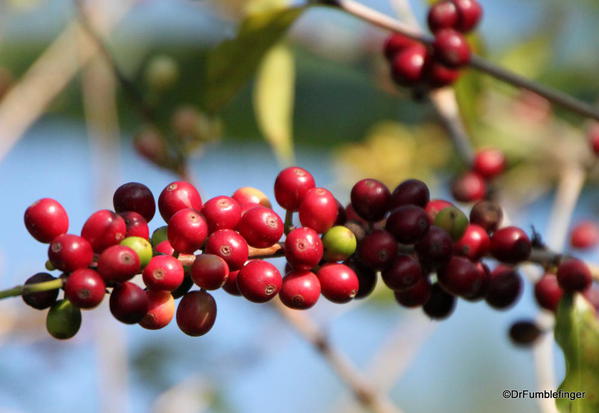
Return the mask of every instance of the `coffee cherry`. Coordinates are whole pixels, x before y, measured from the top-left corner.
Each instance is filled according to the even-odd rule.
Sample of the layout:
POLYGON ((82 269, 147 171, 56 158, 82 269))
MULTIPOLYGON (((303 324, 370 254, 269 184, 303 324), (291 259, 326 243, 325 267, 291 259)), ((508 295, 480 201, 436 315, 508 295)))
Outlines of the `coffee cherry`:
POLYGON ((391 290, 398 291, 409 289, 418 283, 424 276, 420 263, 415 259, 408 255, 401 254, 395 258, 389 267, 382 272, 382 278, 384 282, 391 290))
POLYGON ((174 249, 168 240, 165 240, 158 244, 155 248, 155 252, 158 253, 166 255, 174 255, 175 251, 174 249))
POLYGON ((127 228, 124 220, 120 215, 108 210, 99 210, 90 216, 84 224, 80 235, 89 242, 96 253, 100 253, 108 247, 118 244, 125 236, 127 232, 127 228))
POLYGON ((461 239, 454 244, 454 254, 465 256, 474 262, 487 254, 490 248, 490 239, 486 231, 482 227, 472 224, 467 226, 466 230, 461 239))
POLYGON ((344 226, 334 226, 326 232, 322 239, 324 248, 324 256, 326 261, 341 261, 347 259, 355 252, 357 245, 356 237, 350 229, 344 226))
POLYGON ((440 211, 435 218, 434 225, 447 231, 455 242, 456 241, 460 240, 466 231, 468 226, 468 219, 462 211, 454 206, 449 206, 440 211))
POLYGON ((187 269, 185 269, 184 277, 182 283, 175 289, 171 291, 171 294, 175 300, 182 297, 190 291, 190 290, 194 285, 194 283, 187 269))
POLYGON ((557 279, 560 287, 567 292, 583 291, 590 287, 592 280, 592 275, 587 265, 583 261, 573 258, 564 261, 558 266, 557 275, 557 279))
POLYGON ((275 266, 268 262, 263 260, 251 260, 241 269, 237 277, 237 285, 241 294, 250 301, 257 303, 262 303, 268 301, 277 295, 282 285, 282 278, 280 273, 275 266))
POLYGON ((241 219, 238 228, 240 235, 244 237, 249 245, 256 248, 265 248, 273 245, 280 240, 284 231, 284 224, 280 217, 271 209, 259 206, 246 212, 241 219))
POLYGON ((482 16, 483 12, 481 7, 477 0, 451 0, 456 6, 458 14, 458 20, 457 24, 455 28, 463 33, 469 32, 476 27, 480 20, 482 16))
POLYGON ((454 206, 451 202, 444 200, 440 199, 432 200, 426 204, 425 211, 427 214, 431 223, 434 223, 434 221, 439 212, 447 207, 454 206))
POLYGON ((599 226, 592 221, 582 221, 575 226, 572 231, 570 237, 570 243, 572 247, 580 249, 588 249, 596 246, 599 242, 599 226))
POLYGON ((426 315, 427 315, 434 320, 442 320, 447 318, 454 312, 456 305, 456 297, 448 293, 437 283, 436 283, 431 286, 430 299, 423 305, 423 309, 426 315))
POLYGON ((348 221, 343 225, 351 231, 356 239, 357 242, 359 243, 363 240, 367 233, 366 230, 365 226, 357 221, 348 221))
POLYGON ((429 203, 430 195, 428 187, 424 182, 416 179, 409 179, 399 184, 394 190, 391 197, 391 209, 406 205, 415 205, 424 208, 429 203))
POLYGON ((368 297, 374 290, 376 286, 378 279, 376 270, 374 270, 359 263, 355 261, 349 261, 344 263, 354 271, 358 277, 359 283, 359 288, 357 293, 354 299, 362 299, 368 297))
POLYGON ((66 272, 71 272, 77 269, 86 267, 90 265, 93 259, 93 251, 89 242, 84 238, 71 234, 63 234, 56 237, 50 244, 48 250, 48 258, 55 267, 66 272))
POLYGON ((168 222, 175 213, 183 209, 193 209, 199 211, 201 210, 203 205, 201 197, 196 188, 190 183, 183 181, 176 181, 167 185, 161 193, 158 200, 158 205, 160 213, 165 222, 168 222))
POLYGON ((202 213, 208 225, 208 229, 210 233, 220 229, 236 229, 241 219, 242 208, 236 200, 227 196, 217 196, 207 201, 202 209, 202 213))
POLYGON ((192 254, 202 247, 208 235, 208 227, 206 222, 200 213, 196 210, 189 208, 178 210, 168 221, 168 239, 172 246, 176 251, 188 254, 192 254))
POLYGON ((515 264, 527 260, 530 254, 532 246, 530 240, 524 231, 517 227, 513 226, 509 226, 500 229, 495 232, 491 239, 491 253, 499 261, 510 264, 515 264))
POLYGON ((234 271, 230 271, 227 280, 222 287, 223 290, 232 295, 236 296, 240 296, 241 294, 237 286, 237 277, 239 273, 239 269, 234 271))
POLYGON ((536 282, 534 289, 535 298, 539 306, 549 311, 556 312, 560 301, 563 295, 563 291, 558 282, 556 275, 548 273, 536 282))
POLYGON ((499 175, 504 171, 506 162, 505 157, 502 151, 495 149, 484 149, 478 151, 475 156, 472 167, 474 172, 487 179, 493 178, 499 175))
POLYGON ((146 286, 151 290, 164 290, 171 291, 175 289, 183 282, 184 274, 184 268, 180 261, 174 257, 166 255, 157 255, 151 259, 150 263, 146 267, 143 272, 143 279, 146 286))
POLYGON ((448 0, 444 0, 432 5, 429 10, 427 18, 428 27, 433 33, 441 29, 450 28, 454 28, 458 22, 458 13, 456 5, 452 2, 448 0))
POLYGON ((347 221, 353 221, 358 223, 364 226, 366 226, 370 223, 364 219, 359 216, 352 205, 350 201, 349 205, 348 203, 345 208, 346 218, 347 221))
POLYGON ((26 210, 24 216, 25 225, 30 234, 37 240, 44 243, 48 243, 58 236, 67 232, 69 224, 68 216, 62 205, 53 199, 49 198, 43 198, 30 205, 26 210))
POLYGON ((200 254, 202 255, 197 255, 191 267, 191 277, 194 283, 200 287, 207 290, 215 290, 223 286, 223 284, 227 281, 229 274, 229 268, 225 260, 216 255, 210 254, 200 254))
POLYGON ((297 309, 308 309, 315 305, 320 296, 321 290, 320 282, 318 278, 313 272, 307 271, 292 271, 284 277, 279 296, 284 305, 290 308, 297 309))
POLYGON ((356 295, 359 289, 359 280, 357 275, 348 265, 332 263, 323 265, 318 271, 317 275, 320 282, 321 290, 322 295, 330 301, 341 304, 351 301, 356 295))
POLYGON ((125 212, 119 212, 118 214, 124 219, 126 226, 126 232, 125 237, 135 236, 140 237, 145 239, 149 239, 149 228, 147 223, 145 219, 140 214, 130 211, 125 212))
POLYGON ((99 257, 97 270, 106 282, 123 282, 130 279, 140 271, 140 261, 139 257, 133 249, 129 247, 121 245, 117 245, 107 248, 99 257))
POLYGON ((417 284, 406 290, 394 292, 394 296, 397 302, 402 306, 410 308, 420 307, 426 304, 430 298, 431 294, 431 284, 427 277, 422 277, 417 284))
POLYGON ((322 241, 318 235, 313 229, 305 227, 301 227, 290 231, 286 238, 284 246, 285 255, 288 262, 295 270, 309 270, 316 266, 322 259, 324 250, 322 241))
POLYGON ((470 222, 484 228, 488 233, 492 233, 497 230, 497 229, 501 223, 503 216, 502 208, 496 203, 489 201, 480 201, 474 205, 470 213, 470 222))
POLYGON ((363 179, 355 184, 351 191, 351 202, 354 209, 360 217, 370 222, 380 221, 388 211, 390 206, 391 195, 387 187, 380 181, 373 179, 363 179))
POLYGON ((451 85, 457 81, 461 74, 461 71, 457 69, 453 69, 446 66, 435 61, 433 61, 426 67, 425 76, 426 81, 430 87, 434 89, 443 87, 451 85))
POLYGON ((386 222, 385 228, 394 236, 396 240, 403 244, 412 244, 420 240, 428 231, 430 224, 426 212, 421 208, 414 205, 404 205, 392 211, 386 222))
POLYGON ((312 175, 304 169, 299 167, 290 167, 282 170, 278 175, 275 181, 274 188, 275 197, 280 206, 285 209, 291 211, 297 211, 306 192, 310 189, 315 187, 315 181, 312 175))
POLYGON ((482 283, 480 285, 479 289, 473 293, 473 294, 463 298, 471 302, 476 302, 484 299, 486 295, 489 283, 490 277, 491 279, 490 271, 489 267, 484 263, 479 261, 477 262, 473 262, 477 269, 481 275, 482 279, 482 283))
POLYGON ((416 44, 406 48, 395 55, 391 63, 391 75, 394 81, 400 86, 414 86, 423 79, 425 68, 427 62, 428 54, 426 47, 422 44, 416 44))
POLYGON ((64 299, 57 302, 52 306, 47 314, 46 323, 46 328, 50 335, 57 339, 69 339, 76 335, 80 328, 81 324, 81 311, 68 300, 64 299))
MULTIPOLYGON (((45 309, 51 306, 55 303, 58 296, 59 289, 53 289, 55 290, 50 290, 32 293, 24 293, 22 296, 22 300, 28 305, 39 310, 45 309)), ((41 272, 43 273, 38 273, 30 277, 26 280, 25 285, 29 285, 56 280, 56 278, 50 274, 41 272)))
POLYGON ((431 226, 429 230, 419 242, 415 246, 415 248, 421 261, 432 267, 436 267, 450 260, 453 250, 453 242, 450 235, 444 230, 435 226, 431 226))
POLYGON ((256 188, 250 187, 242 187, 235 191, 231 198, 235 199, 242 207, 245 204, 258 204, 268 208, 272 207, 271 203, 267 196, 263 192, 256 188))
POLYGON ((451 68, 456 68, 464 66, 468 64, 470 60, 470 48, 464 36, 458 31, 451 29, 441 29, 435 33, 435 39, 433 45, 435 57, 444 64, 451 68))
POLYGON ((441 267, 437 273, 438 281, 444 289, 452 294, 464 297, 469 297, 474 295, 479 291, 484 280, 484 274, 469 260, 463 257, 453 256, 447 264, 441 267))
POLYGON ((348 221, 346 211, 344 206, 337 200, 336 199, 337 205, 337 218, 334 224, 335 226, 339 226, 343 225, 348 221))
POLYGON ((534 344, 539 338, 543 332, 535 322, 531 320, 521 320, 512 324, 509 331, 509 336, 511 340, 515 345, 522 346, 530 346, 534 344))
POLYGON ((240 269, 248 259, 249 251, 248 245, 245 239, 239 234, 233 230, 225 229, 223 230, 219 230, 211 234, 207 239, 204 252, 210 254, 214 254, 219 256, 225 260, 228 265, 230 270, 233 271, 240 269))
POLYGON ((148 296, 144 290, 132 282, 125 282, 115 286, 110 296, 109 304, 111 313, 117 320, 127 324, 135 324, 140 322, 146 314, 148 310, 149 304, 148 296))
POLYGON ((132 249, 138 256, 141 268, 145 267, 150 261, 153 255, 152 245, 144 238, 132 236, 133 237, 128 237, 122 240, 119 245, 128 247, 132 249))
POLYGON ((67 279, 64 286, 65 292, 65 297, 75 306, 82 309, 90 309, 95 307, 100 304, 105 294, 106 286, 101 276, 96 271, 89 269, 83 268, 75 271, 70 274, 67 279))
POLYGON ((153 231, 153 232, 150 240, 152 245, 155 246, 166 240, 168 240, 168 227, 166 226, 162 226, 153 231))
POLYGON ((514 305, 520 296, 522 291, 522 278, 513 268, 506 266, 500 265, 491 272, 487 288, 485 300, 492 307, 501 310, 507 309, 514 305))
POLYGON ((484 199, 487 190, 485 181, 481 176, 473 172, 467 172, 453 181, 451 188, 452 196, 459 202, 469 203, 484 199))
POLYGON ((319 233, 324 233, 335 224, 337 217, 337 202, 333 195, 326 189, 322 188, 312 188, 305 192, 299 208, 299 218, 302 225, 313 229, 319 233))
POLYGON ((359 260, 366 266, 373 269, 383 269, 389 266, 395 257, 398 249, 396 240, 390 233, 384 230, 376 230, 366 236, 359 245, 358 254, 359 260))
POLYGON ((395 56, 400 52, 406 49, 411 46, 419 44, 419 42, 404 35, 399 33, 394 33, 389 35, 385 41, 383 48, 384 55, 388 61, 392 61, 395 56))
POLYGON ((162 290, 156 291, 150 290, 146 292, 148 299, 148 310, 142 319, 139 323, 143 328, 154 330, 160 329, 169 324, 173 317, 175 312, 175 304, 174 299, 170 292, 162 290))
POLYGON ((196 337, 206 334, 213 326, 215 322, 217 314, 217 307, 214 298, 208 293, 204 291, 193 291, 184 295, 178 306, 176 316, 176 320, 179 327, 185 334, 196 337))
POLYGON ((156 207, 154 196, 149 188, 143 184, 135 182, 130 182, 120 186, 115 192, 113 198, 113 203, 115 211, 119 213, 129 211, 138 213, 144 218, 146 222, 150 222, 154 216, 156 207))

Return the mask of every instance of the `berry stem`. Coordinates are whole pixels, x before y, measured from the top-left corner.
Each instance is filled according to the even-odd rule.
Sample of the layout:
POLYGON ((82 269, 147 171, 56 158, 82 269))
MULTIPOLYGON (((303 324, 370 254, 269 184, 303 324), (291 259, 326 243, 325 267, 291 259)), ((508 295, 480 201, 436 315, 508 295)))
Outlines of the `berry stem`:
POLYGON ((284 226, 284 230, 286 236, 293 228, 293 211, 289 210, 286 210, 285 215, 284 226))
POLYGON ((53 290, 61 288, 64 282, 63 278, 59 278, 54 280, 37 283, 21 285, 16 286, 12 288, 0 291, 0 299, 11 297, 19 296, 25 294, 53 290))

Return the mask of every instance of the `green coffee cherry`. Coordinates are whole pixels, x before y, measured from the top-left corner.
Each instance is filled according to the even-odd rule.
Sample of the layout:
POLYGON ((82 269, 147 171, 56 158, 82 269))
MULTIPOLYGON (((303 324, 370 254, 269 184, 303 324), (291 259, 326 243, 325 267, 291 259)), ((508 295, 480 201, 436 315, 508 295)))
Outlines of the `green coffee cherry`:
POLYGON ((152 233, 151 239, 151 243, 153 247, 155 247, 160 243, 163 241, 168 240, 167 230, 167 226, 163 226, 158 228, 152 233))
POLYGON ((348 228, 344 226, 334 226, 326 232, 323 238, 323 243, 325 251, 325 259, 328 261, 341 261, 346 259, 352 255, 355 252, 357 244, 356 238, 353 232, 348 228))
POLYGON ((141 237, 131 236, 124 239, 120 242, 120 245, 129 247, 134 250, 137 254, 139 258, 141 267, 145 267, 151 259, 153 254, 152 246, 149 241, 141 237))
POLYGON ((64 299, 57 302, 52 306, 47 314, 46 324, 47 330, 54 338, 61 339, 68 339, 73 337, 79 331, 81 324, 81 313, 80 309, 74 306, 69 300, 64 299))
POLYGON ((179 77, 179 70, 177 62, 172 57, 165 55, 159 55, 152 58, 147 67, 145 73, 145 79, 150 88, 160 91, 168 89, 176 83, 179 77))
POLYGON ((469 223, 469 220, 461 210, 454 206, 448 206, 440 211, 435 218, 434 225, 435 225, 447 231, 451 236, 454 241, 458 241, 462 237, 466 230, 469 223))
POLYGON ((50 260, 47 260, 45 264, 45 268, 49 271, 53 271, 57 269, 56 268, 50 260))

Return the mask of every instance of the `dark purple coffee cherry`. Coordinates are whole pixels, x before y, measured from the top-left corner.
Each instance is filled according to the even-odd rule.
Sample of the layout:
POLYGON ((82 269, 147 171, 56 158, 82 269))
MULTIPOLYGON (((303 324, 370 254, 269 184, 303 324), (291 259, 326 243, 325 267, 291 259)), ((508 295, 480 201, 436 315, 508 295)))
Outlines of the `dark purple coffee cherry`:
POLYGON ((430 199, 430 194, 428 186, 422 181, 415 179, 410 179, 403 182, 396 187, 391 196, 391 210, 405 205, 415 205, 424 208, 428 203, 430 199))
POLYGON ((393 210, 387 220, 385 228, 389 232, 394 236, 397 241, 404 244, 412 244, 420 240, 428 231, 430 224, 428 217, 424 209, 414 205, 405 205, 393 210))
POLYGON ((397 253, 397 243, 394 237, 388 232, 384 230, 375 230, 363 239, 358 248, 358 257, 363 264, 373 269, 384 269, 389 265, 397 253))
POLYGON ((446 292, 437 282, 431 286, 431 292, 429 300, 424 304, 423 309, 426 315, 435 320, 440 320, 448 318, 453 312, 456 306, 456 297, 446 292))
POLYGON ((368 221, 373 222, 381 220, 389 210, 391 197, 389 189, 380 181, 373 179, 363 179, 355 184, 351 191, 351 202, 354 209, 359 216, 368 221))
POLYGON ((494 233, 502 222, 503 214, 502 209, 497 203, 489 201, 480 201, 473 206, 470 215, 470 223, 475 224, 485 229, 489 233, 494 233))
POLYGON ((395 258, 389 267, 382 272, 382 279, 389 288, 395 291, 401 291, 409 289, 418 283, 424 276, 420 263, 415 259, 409 255, 401 254, 395 258))
POLYGON ((534 321, 530 320, 521 320, 512 324, 509 330, 509 336, 511 340, 514 344, 519 346, 526 347, 533 345, 539 338, 543 332, 539 326, 534 321))
MULTIPOLYGON (((40 292, 23 294, 22 297, 23 301, 28 305, 36 309, 42 310, 51 307, 56 302, 59 291, 58 289, 49 290, 40 292)), ((50 274, 41 272, 30 277, 26 280, 25 285, 37 284, 38 283, 56 280, 56 278, 50 274)))
POLYGON ((416 250, 421 261, 431 267, 436 267, 445 263, 451 258, 453 251, 453 240, 447 231, 432 225, 426 235, 415 245, 416 250))
POLYGON ((485 299, 488 304, 495 309, 504 310, 509 308, 515 304, 519 298, 522 292, 523 284, 521 276, 514 268, 504 265, 500 265, 491 272, 485 299))
POLYGON ((437 274, 439 282, 444 289, 454 295, 465 297, 474 296, 480 289, 484 281, 484 274, 478 269, 476 265, 466 258, 458 256, 453 256, 448 263, 440 268, 437 274))
POLYGON ((396 301, 402 306, 410 308, 419 307, 425 305, 428 301, 431 295, 431 284, 427 277, 422 277, 419 282, 412 287, 406 290, 402 291, 395 291, 394 294, 396 301))

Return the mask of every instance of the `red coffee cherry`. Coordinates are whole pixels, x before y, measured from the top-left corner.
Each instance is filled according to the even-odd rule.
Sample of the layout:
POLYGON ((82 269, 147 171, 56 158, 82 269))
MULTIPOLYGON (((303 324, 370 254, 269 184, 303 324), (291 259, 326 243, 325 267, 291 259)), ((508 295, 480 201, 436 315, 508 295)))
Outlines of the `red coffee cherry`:
POLYGON ((507 309, 514 305, 520 296, 522 291, 522 277, 512 268, 504 265, 500 265, 491 272, 487 288, 485 300, 492 307, 496 309, 503 310, 507 309))
POLYGON ((431 296, 431 285, 429 279, 424 277, 419 280, 419 282, 412 287, 406 290, 394 292, 394 296, 399 305, 406 307, 413 308, 423 306, 428 302, 431 296))
POLYGON ((543 332, 537 324, 537 323, 531 320, 521 320, 512 324, 509 331, 509 336, 511 340, 515 345, 527 347, 532 345, 536 342, 543 332))
POLYGON ((489 179, 493 178, 499 175, 504 171, 506 163, 505 155, 499 149, 485 149, 477 151, 475 156, 472 167, 474 171, 483 177, 489 179))
POLYGON ((134 250, 126 246, 116 245, 105 249, 98 259, 98 271, 106 282, 123 282, 129 280, 140 271, 140 261, 139 257, 134 250))
POLYGON ((564 291, 569 292, 583 291, 590 287, 592 282, 592 275, 587 265, 583 261, 573 258, 563 261, 558 267, 557 274, 557 278, 559 285, 564 291))
POLYGON ((208 237, 204 251, 205 253, 218 255, 226 261, 231 271, 239 270, 248 259, 249 251, 248 245, 245 239, 235 231, 227 229, 224 230, 219 230, 213 233, 208 237))
POLYGON ((196 188, 190 183, 183 181, 176 181, 167 185, 161 193, 158 200, 158 205, 160 213, 165 222, 169 222, 170 219, 177 211, 188 208, 200 211, 203 205, 201 197, 196 188))
POLYGON ((344 225, 348 220, 345 208, 336 198, 337 206, 337 218, 335 222, 334 226, 344 225))
POLYGON ((319 279, 313 272, 307 271, 292 271, 283 278, 283 283, 280 291, 279 296, 284 305, 290 308, 297 309, 308 309, 315 305, 319 298, 321 293, 321 288, 319 279))
POLYGON ((489 201, 480 201, 474 205, 470 213, 470 222, 484 228, 488 233, 492 233, 497 230, 497 229, 501 223, 503 217, 503 213, 501 207, 497 203, 489 201))
POLYGON ((395 55, 391 63, 391 75, 396 84, 407 87, 414 86, 422 80, 428 58, 428 53, 426 47, 422 44, 416 44, 406 48, 395 55))
POLYGON ((160 242, 155 248, 155 252, 158 253, 166 255, 174 255, 175 251, 174 249, 168 240, 167 240, 160 242))
POLYGON ((365 236, 358 246, 358 256, 361 263, 370 268, 375 269, 383 269, 389 266, 397 254, 398 247, 395 238, 388 232, 384 230, 376 230, 365 236))
POLYGON ((419 44, 419 42, 404 35, 399 33, 393 33, 387 37, 383 46, 383 51, 384 55, 389 62, 400 52, 406 49, 411 46, 419 44))
POLYGON ((251 260, 241 269, 237 277, 237 285, 241 294, 250 301, 257 303, 261 303, 266 302, 276 296, 282 286, 282 278, 280 273, 275 266, 268 262, 263 260, 251 260))
POLYGON ((391 290, 398 291, 406 290, 416 285, 424 276, 420 263, 415 259, 409 255, 401 254, 395 258, 389 267, 382 272, 382 278, 384 282, 391 290))
POLYGON ((327 189, 321 188, 312 188, 305 192, 299 208, 299 218, 302 226, 309 227, 320 233, 324 233, 335 224, 337 217, 337 201, 331 193, 327 189))
POLYGON ((202 213, 208 225, 208 229, 210 233, 220 229, 236 229, 241 219, 242 212, 242 208, 236 200, 227 196, 217 196, 207 201, 203 206, 202 213))
POLYGON ((534 289, 535 298, 539 306, 549 311, 556 312, 560 301, 563 295, 563 291, 558 282, 556 275, 547 273, 536 282, 534 289))
POLYGON ((380 181, 373 179, 364 179, 357 182, 353 187, 351 191, 351 203, 354 209, 360 217, 370 222, 375 222, 384 218, 390 207, 391 195, 389 189, 380 181))
POLYGON ((290 167, 282 170, 278 175, 275 181, 274 188, 275 197, 280 206, 289 211, 297 211, 306 192, 310 189, 315 187, 315 181, 312 175, 304 169, 299 167, 290 167))
POLYGON ((428 84, 432 89, 440 88, 451 85, 457 81, 461 75, 461 71, 457 69, 453 69, 446 66, 435 61, 432 61, 426 68, 425 77, 428 84))
POLYGON ((348 265, 332 263, 323 265, 318 271, 317 275, 320 282, 322 295, 330 301, 339 304, 351 301, 356 295, 359 289, 359 280, 357 274, 348 265))
POLYGON ((256 188, 250 187, 243 187, 236 190, 232 196, 242 207, 246 204, 258 204, 268 208, 272 207, 271 203, 267 196, 263 192, 256 188))
POLYGON ((490 274, 491 272, 489 268, 485 263, 480 261, 476 262, 473 262, 476 267, 481 274, 482 282, 479 289, 473 294, 463 298, 468 301, 475 302, 479 301, 485 298, 487 291, 491 275, 490 274))
POLYGON ((570 237, 570 243, 572 247, 580 249, 589 249, 596 246, 599 242, 599 226, 592 221, 582 221, 575 226, 572 231, 570 237))
POLYGON ((454 180, 451 186, 451 191, 454 198, 459 202, 469 203, 483 199, 485 197, 487 188, 484 179, 476 173, 472 172, 467 172, 454 180))
POLYGON ((426 213, 423 209, 414 205, 404 205, 392 211, 387 219, 385 227, 401 244, 412 244, 420 240, 427 232, 430 226, 430 222, 426 213))
POLYGON ((422 181, 415 179, 409 179, 399 184, 394 190, 391 197, 391 203, 390 208, 394 209, 401 206, 408 205, 415 205, 424 208, 429 202, 430 194, 428 186, 422 181))
POLYGON ((174 299, 170 292, 162 290, 158 291, 147 290, 146 292, 148 299, 148 310, 142 319, 139 323, 143 328, 154 330, 160 329, 168 325, 173 318, 175 311, 175 304, 174 299))
POLYGON ((301 227, 290 231, 286 238, 284 246, 284 250, 287 261, 295 270, 309 270, 316 266, 322 260, 324 251, 323 244, 319 236, 313 229, 305 227, 301 227))
POLYGON ((237 286, 237 277, 239 273, 239 269, 234 271, 230 271, 227 279, 223 286, 222 285, 223 290, 232 295, 236 296, 240 296, 241 294, 237 286))
POLYGON ((151 290, 164 290, 171 291, 177 288, 183 282, 184 276, 184 268, 180 261, 174 257, 166 255, 158 255, 153 257, 143 271, 143 279, 146 286, 151 290))
POLYGON ((200 254, 202 255, 197 255, 191 267, 191 277, 194 283, 200 287, 207 290, 215 290, 223 286, 223 284, 227 281, 229 274, 229 269, 228 265, 224 259, 214 254, 200 254))
POLYGON ((37 240, 44 243, 48 243, 58 236, 67 232, 69 224, 68 216, 62 205, 53 199, 49 198, 44 198, 35 202, 26 209, 24 216, 25 225, 30 234, 37 240))
POLYGON ((469 260, 463 257, 453 256, 447 264, 441 267, 437 273, 438 281, 444 289, 452 294, 464 297, 469 297, 473 296, 479 291, 484 280, 484 274, 469 260))
POLYGON ((95 253, 100 253, 107 248, 118 243, 126 237, 127 229, 124 219, 120 215, 108 210, 99 210, 90 216, 84 224, 81 233, 82 237, 89 241, 95 253))
POLYGON ((455 28, 458 22, 458 13, 456 5, 452 2, 448 0, 443 0, 431 6, 428 13, 427 18, 428 27, 433 33, 441 29, 450 28, 455 28))
POLYGON ((457 24, 455 28, 460 31, 464 33, 468 32, 474 29, 477 25, 482 17, 483 12, 480 4, 475 0, 451 0, 456 6, 458 14, 458 20, 457 24))
POLYGON ((115 192, 113 198, 113 204, 116 212, 125 212, 130 211, 138 213, 144 218, 146 222, 150 222, 155 214, 156 205, 154 197, 150 189, 143 184, 136 182, 130 182, 120 186, 115 192))
MULTIPOLYGON (((22 296, 22 300, 28 305, 39 310, 45 309, 51 307, 57 300, 59 289, 53 289, 55 290, 50 290, 32 293, 24 293, 22 296)), ((41 272, 43 273, 38 273, 30 277, 26 280, 25 285, 35 284, 50 281, 56 280, 56 278, 50 274, 41 272)))
POLYGON ((465 232, 461 239, 454 244, 454 254, 465 256, 474 262, 487 254, 490 248, 490 239, 485 229, 475 224, 472 224, 467 227, 465 232))
POLYGON ((425 211, 427 214, 431 223, 431 224, 435 221, 436 217, 440 211, 446 208, 455 205, 450 202, 445 200, 440 199, 432 200, 426 204, 425 211))
POLYGON ((420 241, 416 243, 415 248, 421 261, 432 268, 445 263, 451 258, 453 250, 453 240, 447 231, 435 226, 430 226, 429 230, 420 241))
POLYGON ((115 286, 110 296, 109 304, 111 313, 117 320, 127 324, 138 324, 148 312, 149 302, 148 296, 142 288, 131 282, 125 282, 115 286))
POLYGON ((71 273, 68 277, 64 285, 65 293, 65 297, 75 306, 82 309, 90 309, 99 305, 105 294, 106 285, 100 274, 93 270, 85 268, 81 268, 71 273))
POLYGON ((265 248, 273 245, 280 240, 284 231, 284 224, 280 217, 271 209, 259 206, 248 211, 242 217, 238 227, 239 234, 244 237, 249 245, 256 248, 265 248))
POLYGON ((436 283, 431 286, 430 299, 423 305, 423 309, 426 315, 427 315, 434 320, 442 320, 447 318, 454 312, 456 305, 456 297, 447 292, 437 283, 436 283))
POLYGON ((84 238, 71 234, 63 234, 56 237, 50 244, 48 250, 48 257, 51 262, 56 268, 65 272, 71 272, 80 268, 86 268, 92 263, 93 257, 93 251, 89 242, 84 238))
POLYGON ((451 29, 441 29, 435 33, 435 39, 433 45, 435 58, 450 68, 458 68, 467 65, 470 60, 470 48, 464 36, 458 31, 451 29))
POLYGON ((136 212, 130 211, 125 212, 119 212, 118 214, 124 219, 126 226, 126 232, 125 237, 135 236, 143 238, 147 240, 149 239, 149 228, 147 223, 143 216, 136 212))
POLYGON ((175 251, 187 254, 192 254, 202 247, 208 235, 208 227, 206 222, 202 215, 196 210, 187 208, 177 211, 168 222, 168 239, 175 251))
POLYGON ((510 226, 499 229, 495 232, 491 239, 491 253, 499 261, 510 264, 515 264, 524 261, 528 259, 532 248, 531 241, 523 230, 514 226, 510 226))
POLYGON ((185 334, 196 337, 206 334, 213 326, 215 322, 217 314, 217 307, 214 298, 208 293, 204 291, 193 291, 184 295, 178 306, 176 316, 176 320, 179 327, 185 334))

